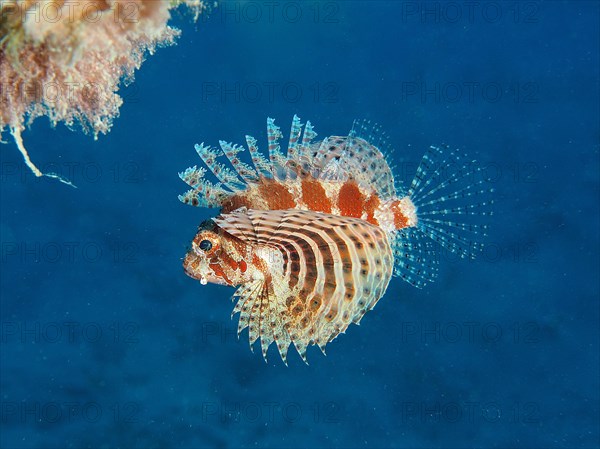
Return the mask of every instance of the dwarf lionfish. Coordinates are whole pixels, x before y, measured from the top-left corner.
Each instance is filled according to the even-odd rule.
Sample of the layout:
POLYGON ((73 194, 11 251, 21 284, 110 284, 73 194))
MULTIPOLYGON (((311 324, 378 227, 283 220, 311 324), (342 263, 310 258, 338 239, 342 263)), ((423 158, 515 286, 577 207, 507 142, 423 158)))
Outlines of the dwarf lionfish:
POLYGON ((238 287, 233 297, 238 299, 233 312, 239 314, 238 334, 247 327, 251 346, 259 339, 265 360, 270 343, 275 342, 284 363, 291 342, 306 363, 307 346, 316 344, 324 352, 325 346, 352 323, 358 323, 384 294, 392 276, 396 275, 419 288, 436 278, 440 246, 465 258, 474 256, 482 247, 477 241, 488 229, 478 218, 491 216, 488 180, 474 178, 480 171, 462 152, 432 147, 425 154, 407 191, 396 185, 390 168, 379 148, 385 145, 379 126, 357 120, 348 136, 331 136, 315 142, 316 133, 309 121, 305 125, 294 115, 286 156, 279 145, 282 134, 272 118, 267 120, 269 160, 259 151, 256 138, 245 136, 252 164, 244 163, 239 157, 243 147, 220 140, 220 150, 200 143, 195 148, 205 164, 218 180, 217 184, 207 181, 205 168, 190 167, 179 175, 192 189, 179 197, 182 202, 196 206, 222 208, 219 216, 201 224, 183 263, 186 274, 204 284, 208 282, 238 287), (217 160, 225 156, 233 170, 217 160))

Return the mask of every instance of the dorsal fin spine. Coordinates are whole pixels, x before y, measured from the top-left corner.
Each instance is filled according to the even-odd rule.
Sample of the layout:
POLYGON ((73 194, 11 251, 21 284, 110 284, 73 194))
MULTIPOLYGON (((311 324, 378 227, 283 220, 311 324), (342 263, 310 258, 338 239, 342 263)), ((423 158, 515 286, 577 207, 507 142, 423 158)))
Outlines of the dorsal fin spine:
POLYGON ((262 176, 271 176, 272 170, 270 163, 258 149, 257 144, 257 140, 253 137, 249 135, 245 135, 247 144, 251 157, 253 163, 258 173, 262 176))
POLYGON ((282 136, 280 128, 275 125, 274 119, 268 117, 267 124, 268 148, 273 178, 279 180, 286 180, 286 164, 287 160, 280 150, 279 140, 282 136))
POLYGON ((218 179, 230 189, 235 192, 240 190, 246 185, 241 181, 240 181, 236 173, 226 167, 221 163, 217 162, 217 158, 223 154, 220 150, 211 148, 210 146, 205 146, 203 142, 201 145, 196 144, 195 148, 198 154, 207 166, 218 179))
POLYGON ((290 132, 290 136, 288 146, 288 160, 290 160, 298 162, 298 149, 300 142, 303 124, 301 122, 300 118, 295 114, 292 123, 290 132))
POLYGON ((237 155, 239 153, 244 151, 243 147, 221 140, 219 142, 222 150, 240 177, 248 184, 255 183, 258 179, 258 174, 254 168, 240 160, 237 155))
POLYGON ((310 153, 310 147, 314 138, 318 135, 314 130, 312 125, 310 121, 307 121, 304 130, 301 143, 298 148, 298 160, 301 165, 305 164, 310 163, 311 158, 310 153))

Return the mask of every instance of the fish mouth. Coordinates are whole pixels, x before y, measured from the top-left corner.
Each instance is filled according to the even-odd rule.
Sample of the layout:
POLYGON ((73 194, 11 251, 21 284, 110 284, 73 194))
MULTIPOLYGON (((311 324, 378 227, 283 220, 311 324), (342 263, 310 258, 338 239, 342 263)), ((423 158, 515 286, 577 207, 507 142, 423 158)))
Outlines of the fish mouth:
POLYGON ((184 271, 184 273, 188 276, 192 278, 195 278, 194 274, 189 271, 188 267, 184 265, 183 267, 184 271))
POLYGON ((230 285, 222 278, 217 276, 212 273, 198 273, 197 271, 193 271, 188 263, 184 263, 183 266, 184 273, 191 278, 198 281, 203 285, 209 283, 221 285, 230 285))
MULTIPOLYGON (((217 277, 213 277, 211 276, 209 280, 209 282, 214 284, 227 286, 229 285, 223 278, 217 277)), ((203 278, 206 279, 208 278, 203 278)))
POLYGON ((193 254, 188 253, 184 259, 182 266, 185 274, 195 280, 200 280, 203 276, 200 275, 198 268, 197 260, 193 254))
POLYGON ((200 282, 203 285, 207 285, 208 281, 206 276, 199 275, 189 270, 187 266, 184 265, 183 270, 184 268, 184 273, 191 278, 195 280, 200 282))

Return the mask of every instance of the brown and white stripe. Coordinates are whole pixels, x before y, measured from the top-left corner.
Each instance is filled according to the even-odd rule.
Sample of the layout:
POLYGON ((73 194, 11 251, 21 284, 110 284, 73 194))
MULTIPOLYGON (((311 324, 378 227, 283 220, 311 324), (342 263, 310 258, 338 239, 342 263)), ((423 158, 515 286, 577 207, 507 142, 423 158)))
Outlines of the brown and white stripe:
POLYGON ((328 342, 344 331, 351 322, 358 323, 366 311, 371 310, 385 291, 392 275, 393 257, 387 235, 383 230, 360 219, 302 210, 245 210, 223 215, 213 220, 224 232, 251 245, 260 262, 257 284, 242 286, 235 294, 240 298, 233 313, 240 312, 239 332, 248 326, 251 345, 260 337, 264 356, 270 343, 275 341, 284 362, 289 344, 293 342, 304 361, 307 345, 316 344, 323 350, 328 342))

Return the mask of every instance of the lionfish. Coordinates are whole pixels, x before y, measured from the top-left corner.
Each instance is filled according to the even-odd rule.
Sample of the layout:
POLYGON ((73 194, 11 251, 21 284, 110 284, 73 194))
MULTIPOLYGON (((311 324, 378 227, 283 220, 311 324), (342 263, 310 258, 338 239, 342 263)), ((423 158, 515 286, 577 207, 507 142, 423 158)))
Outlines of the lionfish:
POLYGON ((250 347, 259 339, 265 362, 269 346, 274 342, 285 365, 291 342, 305 363, 307 347, 316 344, 324 353, 327 344, 346 330, 350 323, 359 323, 365 313, 373 308, 386 290, 393 274, 419 288, 437 277, 438 245, 463 257, 471 257, 482 248, 478 238, 486 233, 487 225, 475 218, 491 215, 489 193, 493 190, 484 185, 487 179, 474 180, 473 162, 459 152, 432 147, 425 153, 408 191, 396 184, 391 170, 380 149, 383 135, 378 126, 366 121, 355 121, 349 136, 331 136, 315 142, 316 133, 309 121, 304 126, 298 116, 293 117, 286 156, 278 143, 283 135, 271 117, 267 121, 269 160, 259 151, 256 138, 245 136, 253 166, 239 159, 243 147, 221 140, 219 150, 203 144, 195 146, 197 153, 219 182, 206 180, 207 168, 190 167, 178 176, 193 189, 178 197, 183 203, 195 206, 222 208, 219 216, 201 224, 183 261, 185 273, 203 284, 212 283, 238 287, 233 296, 238 299, 232 314, 239 313, 238 335, 248 327, 250 347), (225 156, 233 170, 217 160, 225 156))

